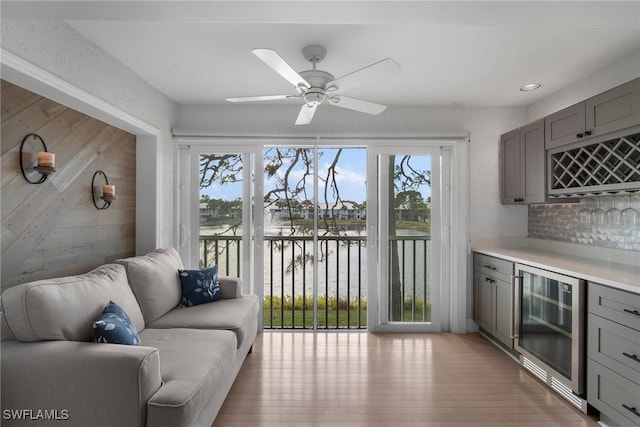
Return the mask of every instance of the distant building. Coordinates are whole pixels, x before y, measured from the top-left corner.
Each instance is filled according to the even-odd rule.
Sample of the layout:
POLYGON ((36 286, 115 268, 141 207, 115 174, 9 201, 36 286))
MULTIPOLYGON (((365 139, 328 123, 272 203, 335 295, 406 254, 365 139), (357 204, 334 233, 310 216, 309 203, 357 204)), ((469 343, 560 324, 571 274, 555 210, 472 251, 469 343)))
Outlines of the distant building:
MULTIPOLYGON (((323 219, 327 218, 341 220, 362 220, 366 219, 366 208, 362 207, 356 207, 352 202, 345 202, 337 206, 333 206, 324 204, 318 204, 318 218, 323 219)), ((286 218, 291 217, 301 219, 313 219, 315 214, 313 207, 297 208, 277 208, 275 207, 268 210, 272 218, 286 218)))

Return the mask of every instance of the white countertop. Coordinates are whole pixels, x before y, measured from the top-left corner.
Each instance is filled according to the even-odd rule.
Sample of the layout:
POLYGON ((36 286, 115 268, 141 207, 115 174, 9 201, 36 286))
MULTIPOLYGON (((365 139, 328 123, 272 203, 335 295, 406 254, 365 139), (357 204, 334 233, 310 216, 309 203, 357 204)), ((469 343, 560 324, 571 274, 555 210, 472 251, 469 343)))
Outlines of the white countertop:
POLYGON ((482 239, 474 240, 471 246, 473 251, 519 263, 579 278, 624 290, 640 294, 640 252, 634 251, 596 247, 548 240, 523 238, 506 238, 502 239, 482 239))

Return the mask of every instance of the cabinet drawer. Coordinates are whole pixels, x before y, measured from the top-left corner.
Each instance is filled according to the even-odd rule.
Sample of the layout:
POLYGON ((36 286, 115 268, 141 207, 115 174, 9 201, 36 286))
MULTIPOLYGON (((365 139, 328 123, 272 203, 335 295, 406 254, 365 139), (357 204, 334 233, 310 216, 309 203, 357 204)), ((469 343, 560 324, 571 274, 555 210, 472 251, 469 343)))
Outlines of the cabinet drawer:
POLYGON ((588 384, 587 399, 589 403, 611 418, 622 426, 640 426, 640 385, 634 383, 626 379, 594 361, 589 358, 588 365, 588 384))
POLYGON ((512 262, 486 255, 475 253, 475 269, 484 273, 490 276, 507 282, 511 282, 511 276, 513 275, 514 263, 512 262))
POLYGON ((588 318, 589 324, 588 357, 596 361, 636 383, 640 385, 640 332, 590 313, 588 318))
POLYGON ((589 312, 637 330, 640 330, 640 295, 619 290, 593 283, 589 283, 588 291, 589 297, 589 312))

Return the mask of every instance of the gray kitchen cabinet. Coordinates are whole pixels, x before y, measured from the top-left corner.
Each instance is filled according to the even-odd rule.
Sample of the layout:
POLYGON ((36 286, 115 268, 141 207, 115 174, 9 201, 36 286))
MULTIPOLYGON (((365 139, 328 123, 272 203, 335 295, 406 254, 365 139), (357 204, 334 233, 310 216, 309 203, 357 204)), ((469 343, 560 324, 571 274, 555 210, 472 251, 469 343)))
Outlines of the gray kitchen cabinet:
POLYGON ((587 401, 609 419, 621 426, 640 426, 640 295, 619 290, 589 282, 588 347, 587 382, 587 401))
POLYGON ((503 344, 509 349, 513 349, 512 329, 513 325, 513 293, 512 278, 514 265, 512 262, 482 254, 474 253, 474 319, 482 330, 496 340, 503 344))
POLYGON ((500 148, 501 152, 500 156, 501 204, 521 204, 544 203, 546 198, 545 175, 544 121, 542 119, 517 129, 501 135, 500 148))
POLYGON ((640 78, 629 82, 545 117, 545 149, 550 149, 634 126, 640 124, 640 78))

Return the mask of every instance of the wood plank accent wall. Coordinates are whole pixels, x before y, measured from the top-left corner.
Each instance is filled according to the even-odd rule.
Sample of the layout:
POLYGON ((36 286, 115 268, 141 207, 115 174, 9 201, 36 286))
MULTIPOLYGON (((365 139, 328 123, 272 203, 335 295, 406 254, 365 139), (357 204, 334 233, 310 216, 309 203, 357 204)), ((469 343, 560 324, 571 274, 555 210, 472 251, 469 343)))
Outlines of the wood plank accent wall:
MULTIPOLYGON (((1 267, 2 289, 27 281, 84 273, 102 264, 135 254, 135 175, 136 153, 135 136, 5 81, 0 81, 1 85, 1 174, 0 197, 1 225, 1 267), (22 140, 28 133, 36 133, 44 139, 49 151, 56 154, 57 172, 40 185, 29 184, 21 174, 19 150, 22 140), (97 210, 93 204, 91 184, 93 175, 98 170, 103 170, 116 188, 117 200, 107 210, 97 210)), ((105 182, 100 178, 95 182, 100 186, 105 182)))

